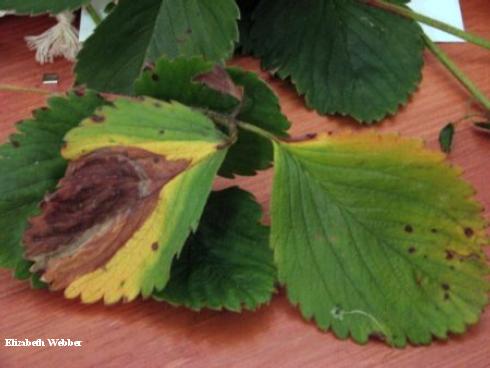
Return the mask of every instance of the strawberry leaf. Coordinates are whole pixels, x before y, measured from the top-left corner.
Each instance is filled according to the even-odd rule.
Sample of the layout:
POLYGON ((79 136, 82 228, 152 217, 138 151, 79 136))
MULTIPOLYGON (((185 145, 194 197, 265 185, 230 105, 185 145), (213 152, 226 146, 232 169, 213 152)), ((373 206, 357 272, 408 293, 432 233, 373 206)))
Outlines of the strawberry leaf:
POLYGON ((488 300, 488 267, 481 247, 487 243, 486 224, 481 215, 482 208, 472 197, 474 190, 459 178, 460 172, 444 162, 444 155, 424 149, 419 141, 402 139, 396 136, 383 136, 372 134, 344 134, 337 137, 321 136, 309 141, 275 144, 276 168, 271 209, 271 236, 280 282, 286 285, 290 302, 298 304, 305 319, 314 319, 321 329, 332 329, 339 338, 351 336, 356 342, 365 343, 372 334, 387 340, 389 344, 400 347, 409 341, 415 344, 428 344, 433 336, 445 340, 449 333, 463 333, 468 324, 475 324, 488 300))
POLYGON ((23 251, 21 243, 22 234, 27 224, 27 218, 39 212, 38 204, 48 192, 54 189, 59 179, 63 176, 66 166, 66 160, 61 157, 60 152, 66 132, 74 127, 82 120, 92 115, 95 109, 106 102, 94 93, 88 92, 82 96, 72 92, 65 97, 55 97, 50 99, 48 103, 49 107, 34 111, 34 119, 18 123, 18 132, 10 137, 10 142, 0 146, 0 226, 3 230, 0 234, 0 267, 9 268, 18 268, 16 275, 27 279, 30 275, 24 271, 28 268, 22 255, 23 251))
POLYGON ((421 80, 421 68, 423 64, 423 45, 421 29, 416 23, 385 11, 369 6, 358 0, 314 0, 306 1, 284 0, 262 0, 254 14, 254 23, 250 37, 254 53, 260 57, 265 67, 276 72, 283 79, 290 78, 300 94, 305 95, 307 105, 324 114, 350 115, 360 122, 372 123, 396 112, 401 104, 405 104, 421 80))
MULTIPOLYGON (((287 119, 281 112, 278 99, 274 93, 256 74, 236 68, 227 68, 226 70, 234 84, 243 89, 243 99, 240 104, 234 93, 224 93, 223 89, 213 88, 208 84, 202 82, 203 76, 213 72, 214 64, 199 58, 187 59, 181 59, 176 60, 160 59, 154 69, 144 72, 141 78, 136 82, 135 89, 137 95, 144 95, 168 101, 176 100, 187 105, 228 114, 232 114, 236 108, 240 107, 237 118, 257 126, 281 137, 287 136, 287 130, 290 125, 287 119)), ((272 145, 268 140, 247 131, 239 129, 238 141, 231 147, 220 171, 220 175, 227 177, 232 177, 236 174, 241 175, 254 175, 256 171, 268 168, 272 162, 272 145)))
POLYGON ((170 104, 147 98, 138 100, 119 98, 110 105, 99 110, 66 135, 62 155, 70 161, 64 177, 59 183, 56 191, 46 198, 41 205, 42 213, 30 219, 30 227, 25 231, 23 239, 27 259, 35 263, 30 269, 42 273, 42 279, 53 290, 65 289, 66 298, 80 297, 83 303, 91 303, 102 299, 108 304, 135 299, 138 295, 149 296, 155 289, 161 290, 168 281, 172 259, 181 249, 191 230, 195 231, 216 173, 226 154, 227 137, 215 128, 213 122, 203 115, 177 103, 170 104))
POLYGON ((260 224, 262 214, 260 205, 254 201, 250 194, 235 187, 214 193, 211 195, 201 220, 197 233, 190 236, 178 259, 174 260, 169 282, 163 291, 154 294, 155 299, 167 301, 175 305, 182 305, 197 311, 203 308, 226 309, 237 312, 243 309, 254 310, 271 299, 273 293, 276 274, 272 259, 272 252, 268 246, 269 229, 260 224))
POLYGON ((237 21, 239 12, 234 0, 179 0, 175 1, 163 0, 121 0, 118 5, 98 27, 96 32, 86 41, 79 55, 76 69, 77 81, 100 91, 131 94, 133 90, 133 83, 140 73, 145 63, 155 61, 162 56, 173 58, 181 56, 202 56, 208 60, 222 61, 231 55, 238 37, 237 21))

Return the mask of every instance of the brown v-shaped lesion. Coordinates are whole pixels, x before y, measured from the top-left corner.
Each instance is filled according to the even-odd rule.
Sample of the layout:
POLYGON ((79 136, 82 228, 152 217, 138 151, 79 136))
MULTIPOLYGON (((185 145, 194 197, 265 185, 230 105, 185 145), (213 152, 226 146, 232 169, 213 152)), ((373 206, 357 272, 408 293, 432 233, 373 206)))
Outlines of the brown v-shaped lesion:
POLYGON ((172 179, 188 168, 190 162, 186 160, 168 160, 163 156, 138 148, 114 147, 97 150, 70 163, 64 177, 53 194, 48 195, 41 204, 41 214, 30 219, 29 228, 25 231, 23 239, 26 258, 34 262, 32 272, 42 272, 42 280, 50 285, 53 290, 63 289, 78 277, 103 267, 142 225, 155 208, 161 189, 172 179))

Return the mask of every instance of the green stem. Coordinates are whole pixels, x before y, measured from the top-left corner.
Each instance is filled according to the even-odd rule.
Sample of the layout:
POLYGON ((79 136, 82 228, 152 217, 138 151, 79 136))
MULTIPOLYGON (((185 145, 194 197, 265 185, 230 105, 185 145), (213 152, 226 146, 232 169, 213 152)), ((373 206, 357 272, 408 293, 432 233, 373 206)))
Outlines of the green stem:
POLYGON ((88 13, 96 25, 98 25, 102 22, 102 18, 101 17, 91 3, 88 3, 85 7, 88 13))
POLYGON ((234 144, 238 138, 238 127, 256 134, 261 136, 269 140, 275 141, 279 141, 279 138, 265 130, 262 129, 252 124, 248 123, 238 120, 233 116, 228 115, 204 109, 194 108, 198 111, 202 113, 207 116, 217 124, 226 127, 229 131, 229 136, 234 144))
POLYGON ((279 138, 271 133, 256 126, 255 125, 240 121, 237 121, 237 125, 241 128, 245 130, 249 131, 265 138, 269 140, 279 142, 280 140, 279 138))
POLYGON ((56 94, 49 91, 37 88, 25 87, 16 86, 14 85, 0 84, 0 92, 5 92, 26 93, 31 93, 43 95, 51 95, 56 94))
POLYGON ((490 110, 490 101, 485 95, 449 57, 443 50, 432 41, 424 34, 423 38, 427 47, 442 64, 450 71, 452 75, 460 81, 463 85, 471 94, 486 110, 490 110))
POLYGON ((445 23, 413 11, 411 9, 382 0, 359 0, 365 3, 372 6, 383 9, 402 16, 425 24, 443 31, 456 36, 469 42, 490 50, 490 41, 476 35, 464 31, 445 23))

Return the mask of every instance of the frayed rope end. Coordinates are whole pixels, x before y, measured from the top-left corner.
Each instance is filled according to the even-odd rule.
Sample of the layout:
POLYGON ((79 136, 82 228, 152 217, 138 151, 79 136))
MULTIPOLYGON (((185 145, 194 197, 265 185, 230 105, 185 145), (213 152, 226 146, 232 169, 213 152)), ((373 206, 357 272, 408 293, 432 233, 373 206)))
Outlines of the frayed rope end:
POLYGON ((74 61, 80 49, 80 45, 78 35, 78 31, 72 24, 75 16, 70 12, 64 12, 57 15, 58 24, 57 24, 42 34, 37 36, 29 36, 25 38, 28 46, 31 50, 36 50, 36 59, 40 64, 52 63, 55 57, 62 56, 71 61, 74 61))

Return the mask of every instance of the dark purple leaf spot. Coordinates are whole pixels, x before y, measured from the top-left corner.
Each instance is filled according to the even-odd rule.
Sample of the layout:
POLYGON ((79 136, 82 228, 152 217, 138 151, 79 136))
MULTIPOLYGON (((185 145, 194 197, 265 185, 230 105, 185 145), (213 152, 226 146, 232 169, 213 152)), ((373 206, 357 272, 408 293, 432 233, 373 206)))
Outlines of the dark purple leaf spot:
POLYGON ((451 260, 454 259, 454 252, 450 250, 446 250, 445 252, 446 254, 446 258, 447 260, 451 260))
POLYGON ((105 117, 101 115, 93 115, 91 118, 92 121, 97 123, 101 123, 101 122, 105 121, 105 117))

